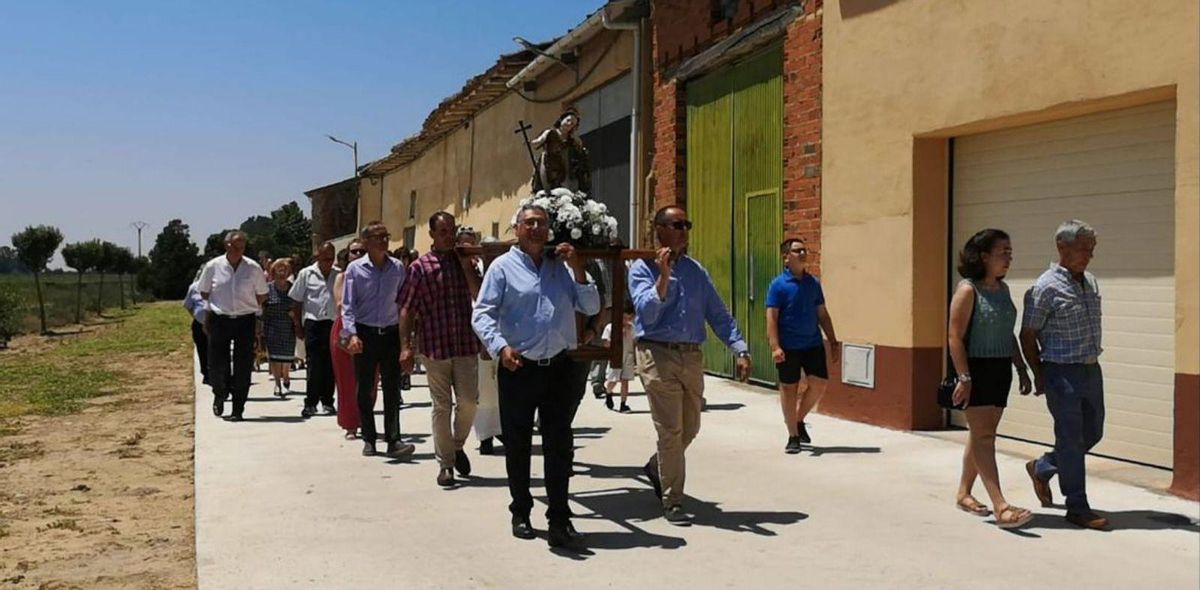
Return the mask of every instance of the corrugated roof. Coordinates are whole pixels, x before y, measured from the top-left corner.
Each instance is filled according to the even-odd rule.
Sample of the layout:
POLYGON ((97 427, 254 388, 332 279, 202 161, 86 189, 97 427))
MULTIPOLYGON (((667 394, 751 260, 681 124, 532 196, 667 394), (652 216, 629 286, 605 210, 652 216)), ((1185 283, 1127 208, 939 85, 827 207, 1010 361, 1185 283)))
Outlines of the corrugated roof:
MULTIPOLYGON (((505 83, 538 56, 532 51, 524 50, 519 52, 500 56, 496 63, 486 71, 470 79, 459 92, 445 99, 429 114, 418 133, 409 137, 392 147, 390 154, 378 160, 365 168, 363 175, 378 175, 388 173, 413 161, 432 145, 449 133, 461 126, 463 122, 500 98, 509 91, 505 83)), ((537 44, 538 50, 543 50, 555 41, 537 44)))

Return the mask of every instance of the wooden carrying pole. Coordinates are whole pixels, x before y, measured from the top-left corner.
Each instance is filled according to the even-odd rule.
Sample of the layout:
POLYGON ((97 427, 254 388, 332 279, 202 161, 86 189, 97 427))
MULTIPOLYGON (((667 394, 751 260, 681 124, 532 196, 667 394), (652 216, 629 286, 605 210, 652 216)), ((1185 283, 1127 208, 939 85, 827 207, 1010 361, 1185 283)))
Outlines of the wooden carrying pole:
MULTIPOLYGON (((609 286, 609 297, 614 311, 611 318, 612 326, 609 348, 584 344, 569 353, 575 360, 588 361, 608 359, 612 366, 620 366, 623 361, 623 351, 624 325, 619 310, 623 305, 627 284, 625 262, 638 259, 654 259, 655 250, 614 248, 576 248, 576 254, 586 259, 606 260, 611 270, 611 280, 609 286)), ((475 246, 460 246, 455 249, 460 256, 481 256, 486 269, 494 259, 509 251, 515 242, 497 242, 475 246)))

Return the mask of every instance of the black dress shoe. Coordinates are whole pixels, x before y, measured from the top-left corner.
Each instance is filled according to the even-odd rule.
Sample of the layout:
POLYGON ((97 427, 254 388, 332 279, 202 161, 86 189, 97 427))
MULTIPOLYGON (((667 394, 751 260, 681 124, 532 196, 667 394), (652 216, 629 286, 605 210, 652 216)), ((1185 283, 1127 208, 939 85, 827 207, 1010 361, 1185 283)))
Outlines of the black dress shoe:
POLYGON ((214 416, 219 417, 223 416, 224 410, 224 400, 218 399, 220 398, 215 398, 213 402, 212 409, 214 416))
POLYGON ((536 533, 530 523, 529 518, 520 518, 514 517, 512 521, 512 533, 514 537, 527 540, 536 538, 536 533))
POLYGON ((364 441, 364 444, 362 452, 362 456, 375 456, 377 453, 376 444, 372 441, 364 441))
POLYGON ((806 444, 811 444, 812 440, 807 430, 805 422, 798 422, 798 432, 799 442, 806 444))
POLYGON ((569 520, 565 526, 566 531, 569 536, 576 539, 582 539, 584 536, 584 534, 578 531, 569 520))
POLYGON ((241 422, 245 420, 241 412, 235 412, 229 417, 229 421, 234 422, 241 422))
POLYGON ((662 487, 658 472, 657 459, 657 455, 651 456, 651 458, 643 468, 643 472, 648 478, 654 490, 655 496, 657 499, 661 499, 662 495, 662 487))
POLYGON ((483 440, 480 444, 479 451, 481 455, 492 455, 494 452, 494 443, 492 437, 487 437, 489 438, 483 440))
POLYGON ((317 414, 317 410, 315 406, 311 406, 305 405, 302 410, 301 415, 302 417, 307 418, 315 416, 317 414))
POLYGON ((469 459, 464 450, 457 450, 455 458, 455 468, 458 472, 458 473, 464 477, 469 476, 471 472, 471 464, 469 459))
POLYGON ((554 524, 549 526, 548 533, 548 543, 550 547, 561 548, 577 548, 582 539, 582 535, 575 531, 575 535, 571 535, 572 526, 568 524, 554 524))

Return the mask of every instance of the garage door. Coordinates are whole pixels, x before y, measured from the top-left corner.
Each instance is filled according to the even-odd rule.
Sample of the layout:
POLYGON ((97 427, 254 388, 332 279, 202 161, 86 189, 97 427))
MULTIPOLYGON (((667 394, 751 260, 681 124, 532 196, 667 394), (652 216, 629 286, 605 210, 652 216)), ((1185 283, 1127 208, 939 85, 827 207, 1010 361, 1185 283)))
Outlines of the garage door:
MULTIPOLYGON (((1052 235, 1059 222, 1079 217, 1097 228, 1098 244, 1090 270, 1097 276, 1102 297, 1105 388, 1107 413, 1105 437, 1094 453, 1170 468, 1172 464, 1174 387, 1174 169, 1175 103, 1169 102, 960 138, 954 140, 952 240, 956 251, 975 231, 987 227, 1001 228, 1012 235, 1015 259, 1007 279, 1019 310, 1022 306, 1022 295, 1057 256, 1052 235)), ((1018 396, 1014 388, 1000 433, 1007 436, 1053 444, 1052 421, 1042 399, 1018 396)))

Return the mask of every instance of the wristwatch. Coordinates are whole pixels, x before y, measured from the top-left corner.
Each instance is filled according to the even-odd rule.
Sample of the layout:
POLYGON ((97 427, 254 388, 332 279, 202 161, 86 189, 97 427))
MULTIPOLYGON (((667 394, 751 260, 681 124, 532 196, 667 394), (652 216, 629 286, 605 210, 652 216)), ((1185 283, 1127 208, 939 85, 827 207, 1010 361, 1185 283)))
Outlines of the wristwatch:
POLYGON ((742 359, 750 359, 751 357, 750 353, 747 351, 743 351, 736 354, 737 358, 742 359))
POLYGON ((968 373, 964 373, 959 375, 957 379, 959 383, 971 383, 971 375, 968 373))

